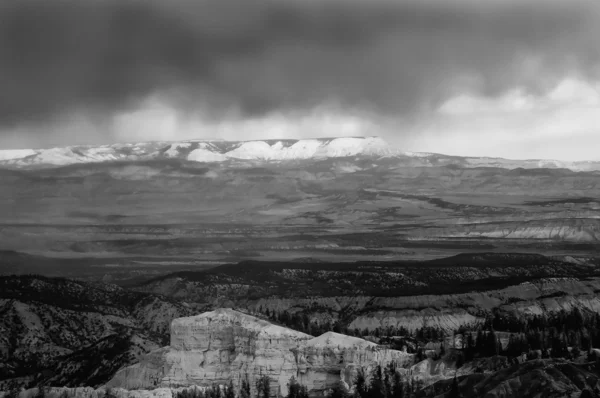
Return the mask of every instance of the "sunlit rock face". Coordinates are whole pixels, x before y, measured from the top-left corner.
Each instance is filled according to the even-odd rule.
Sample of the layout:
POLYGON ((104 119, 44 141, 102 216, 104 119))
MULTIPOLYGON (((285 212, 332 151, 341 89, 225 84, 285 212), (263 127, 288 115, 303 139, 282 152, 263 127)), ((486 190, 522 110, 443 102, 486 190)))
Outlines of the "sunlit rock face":
POLYGON ((262 374, 270 377, 272 394, 287 394, 287 384, 292 376, 308 387, 313 394, 326 391, 342 379, 349 387, 359 370, 369 371, 376 365, 385 366, 393 361, 402 366, 412 362, 412 355, 399 351, 386 349, 365 340, 330 332, 316 338, 230 309, 220 309, 192 317, 175 319, 171 326, 171 346, 148 353, 139 363, 119 371, 106 386, 134 389, 196 385, 227 384, 232 379, 237 389, 246 376, 252 388, 262 374))
POLYGON ((304 342, 297 350, 298 380, 312 391, 323 392, 330 388, 340 380, 345 384, 347 388, 352 389, 354 382, 359 371, 363 370, 367 376, 376 365, 385 366, 392 362, 402 366, 412 362, 412 355, 399 351, 382 348, 376 344, 359 338, 332 332, 328 332, 320 336, 304 342))

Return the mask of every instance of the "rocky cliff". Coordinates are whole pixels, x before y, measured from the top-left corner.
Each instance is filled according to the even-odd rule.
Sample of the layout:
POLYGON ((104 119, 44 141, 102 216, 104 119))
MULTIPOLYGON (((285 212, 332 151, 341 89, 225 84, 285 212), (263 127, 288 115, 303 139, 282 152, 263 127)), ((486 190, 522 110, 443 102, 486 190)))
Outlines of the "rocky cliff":
POLYGON ((270 377, 272 393, 287 394, 287 384, 292 376, 314 393, 322 392, 332 387, 340 380, 349 385, 360 369, 369 372, 378 364, 384 366, 393 361, 402 367, 412 363, 412 355, 401 351, 387 349, 365 340, 331 332, 315 337, 270 323, 255 317, 229 309, 220 309, 192 317, 175 319, 171 325, 171 345, 152 352, 141 358, 140 362, 119 371, 106 386, 112 388, 136 389, 198 385, 225 384, 232 380, 237 389, 246 376, 254 389, 256 379, 263 375, 270 377))

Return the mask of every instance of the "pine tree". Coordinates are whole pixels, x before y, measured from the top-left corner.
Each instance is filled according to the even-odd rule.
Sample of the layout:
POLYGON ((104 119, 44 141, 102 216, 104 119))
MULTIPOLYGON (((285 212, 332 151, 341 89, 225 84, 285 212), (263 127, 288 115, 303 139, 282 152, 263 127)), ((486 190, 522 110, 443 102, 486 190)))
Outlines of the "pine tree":
POLYGON ((487 356, 499 355, 499 342, 498 340, 494 329, 491 329, 487 334, 485 350, 487 356))
POLYGON ((586 389, 583 390, 580 395, 579 398, 593 398, 597 396, 590 390, 586 388, 586 389))
POLYGON ((358 398, 367 398, 367 394, 368 390, 367 389, 366 380, 364 374, 362 370, 359 370, 355 380, 355 397, 358 398))
POLYGON ((260 398, 269 398, 270 396, 270 380, 268 376, 267 375, 263 375, 256 381, 257 397, 260 398))
POLYGON ((383 380, 382 369, 380 365, 377 365, 372 371, 370 384, 368 390, 368 398, 387 398, 383 380))
POLYGON ((287 398, 308 398, 308 391, 307 387, 302 385, 298 383, 294 376, 292 376, 288 384, 288 391, 287 398))
POLYGON ((460 396, 459 388, 458 383, 456 376, 455 376, 452 383, 450 390, 447 396, 447 398, 459 398, 460 396))
POLYGON ((248 379, 248 375, 247 374, 241 384, 240 394, 240 398, 250 398, 251 394, 251 390, 250 383, 248 379))
POLYGON ((424 360, 425 358, 424 352, 423 348, 419 346, 417 349, 415 356, 415 363, 418 363, 424 360))
POLYGON ((221 398, 222 396, 222 392, 220 386, 213 384, 212 386, 205 391, 205 393, 199 390, 196 390, 195 393, 196 398, 201 398, 199 397, 204 396, 207 398, 221 398))
POLYGON ((551 347, 552 348, 551 353, 552 358, 566 358, 569 354, 567 346, 564 335, 559 335, 552 338, 551 347))
POLYGON ((488 353, 485 349, 485 345, 484 336, 482 331, 480 328, 477 333, 475 344, 475 353, 479 355, 480 356, 484 356, 488 353))
POLYGON ((393 385, 391 394, 391 398, 404 398, 404 384, 400 374, 396 372, 395 372, 392 377, 393 381, 392 385, 393 385))
POLYGON ((230 379, 228 386, 225 387, 225 392, 224 397, 227 398, 235 398, 235 392, 232 379, 231 381, 230 379))
POLYGON ((5 398, 19 398, 19 397, 21 390, 17 387, 12 387, 8 392, 6 396, 5 394, 5 398))
POLYGON ((298 390, 300 386, 299 385, 296 381, 295 377, 293 376, 292 376, 289 381, 287 385, 288 387, 288 391, 287 398, 297 398, 298 396, 298 390))
POLYGON ((392 394, 393 387, 392 382, 393 384, 392 375, 393 373, 389 372, 389 369, 386 368, 386 370, 384 373, 383 385, 384 391, 385 391, 384 396, 389 398, 392 394))
POLYGON ((468 362, 469 361, 473 360, 475 352, 475 343, 473 337, 471 333, 469 333, 467 337, 467 341, 465 353, 465 358, 468 362))
POLYGON ((309 398, 308 390, 306 386, 302 385, 301 384, 299 391, 298 398, 309 398))
POLYGON ((37 394, 33 397, 38 398, 46 398, 46 387, 42 385, 41 384, 38 388, 37 394))
POLYGON ((349 395, 344 385, 343 385, 341 381, 339 381, 332 389, 329 398, 349 398, 349 395))

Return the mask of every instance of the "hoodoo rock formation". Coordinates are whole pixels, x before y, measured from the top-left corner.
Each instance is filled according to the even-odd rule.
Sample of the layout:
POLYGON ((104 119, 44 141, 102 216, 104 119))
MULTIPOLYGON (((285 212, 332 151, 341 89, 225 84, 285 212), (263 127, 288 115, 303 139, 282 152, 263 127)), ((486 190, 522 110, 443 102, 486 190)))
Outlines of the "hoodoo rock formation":
POLYGON ((231 380, 238 389, 246 376, 254 389, 255 381, 264 374, 270 378, 272 393, 287 395, 287 385, 292 375, 314 395, 333 387, 340 379, 350 387, 357 373, 361 370, 369 372, 377 365, 385 366, 393 361, 400 366, 412 363, 412 355, 401 351, 387 349, 362 339, 330 332, 317 337, 310 336, 231 309, 219 309, 196 316, 176 319, 171 324, 171 345, 152 352, 141 358, 140 362, 119 371, 106 386, 130 389, 145 389, 157 387, 176 387, 194 385, 226 384, 231 380))

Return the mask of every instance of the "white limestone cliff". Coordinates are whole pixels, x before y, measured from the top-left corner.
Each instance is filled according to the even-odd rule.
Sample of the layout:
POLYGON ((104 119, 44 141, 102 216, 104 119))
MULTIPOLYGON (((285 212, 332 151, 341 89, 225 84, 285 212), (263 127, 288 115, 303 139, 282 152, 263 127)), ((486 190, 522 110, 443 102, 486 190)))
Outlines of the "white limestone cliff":
POLYGON ((412 363, 412 354, 384 348, 362 339, 330 332, 316 338, 231 309, 219 309, 192 317, 175 319, 171 325, 171 345, 152 352, 143 357, 139 363, 120 370, 106 386, 123 388, 128 390, 199 385, 226 384, 232 379, 236 389, 247 376, 253 389, 257 379, 264 375, 270 377, 272 394, 287 394, 287 384, 292 376, 314 393, 324 392, 341 380, 350 387, 360 368, 369 373, 376 364, 384 366, 393 361, 402 367, 412 363))

